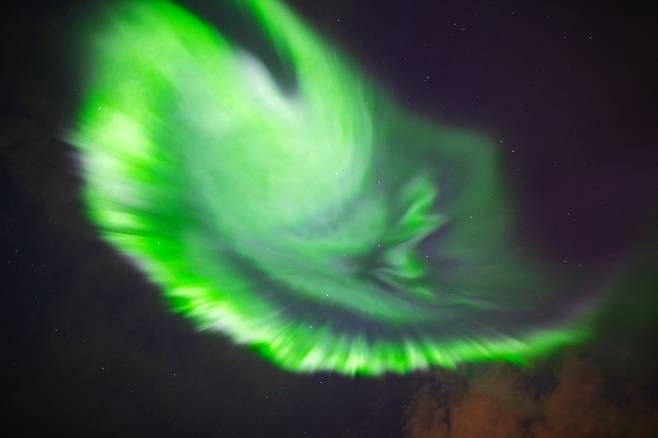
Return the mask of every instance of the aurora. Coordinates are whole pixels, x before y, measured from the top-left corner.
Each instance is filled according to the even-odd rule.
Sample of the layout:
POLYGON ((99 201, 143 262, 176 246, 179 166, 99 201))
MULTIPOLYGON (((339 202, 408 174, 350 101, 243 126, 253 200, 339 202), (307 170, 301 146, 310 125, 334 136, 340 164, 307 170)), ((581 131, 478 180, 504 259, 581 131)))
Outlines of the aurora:
POLYGON ((68 138, 81 155, 86 211, 104 239, 134 262, 151 281, 160 286, 173 311, 191 319, 200 330, 216 330, 288 370, 299 372, 328 371, 351 375, 378 375, 389 372, 404 373, 436 366, 451 368, 468 361, 502 360, 521 363, 587 336, 587 304, 567 305, 565 295, 580 286, 561 277, 516 235, 513 197, 505 186, 498 151, 487 135, 444 126, 401 107, 382 86, 368 77, 346 56, 310 29, 283 2, 268 0, 233 2, 235 13, 251 24, 254 34, 276 55, 269 57, 180 7, 168 2, 129 3, 113 9, 105 23, 91 32, 89 53, 85 56, 89 77, 77 125, 68 138))

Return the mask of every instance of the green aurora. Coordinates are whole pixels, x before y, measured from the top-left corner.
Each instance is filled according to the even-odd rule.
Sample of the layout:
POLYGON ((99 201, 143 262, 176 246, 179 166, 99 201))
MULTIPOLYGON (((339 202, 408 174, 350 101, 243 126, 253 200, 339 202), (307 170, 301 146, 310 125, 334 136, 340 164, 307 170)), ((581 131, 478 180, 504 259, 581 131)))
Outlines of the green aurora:
POLYGON ((77 128, 68 138, 80 151, 85 184, 84 197, 89 216, 112 247, 131 258, 153 282, 161 287, 173 310, 193 320, 201 330, 217 330, 286 369, 301 372, 325 370, 351 375, 378 375, 388 372, 404 373, 433 366, 453 367, 465 361, 502 360, 520 363, 587 335, 583 306, 567 306, 559 292, 575 288, 517 243, 512 205, 503 183, 495 145, 482 135, 445 127, 405 110, 338 51, 315 34, 282 3, 270 0, 243 0, 234 9, 245 16, 277 57, 269 64, 182 8, 166 2, 129 3, 116 8, 105 25, 92 31, 89 80, 77 128), (293 86, 285 86, 276 66, 295 79, 293 86))

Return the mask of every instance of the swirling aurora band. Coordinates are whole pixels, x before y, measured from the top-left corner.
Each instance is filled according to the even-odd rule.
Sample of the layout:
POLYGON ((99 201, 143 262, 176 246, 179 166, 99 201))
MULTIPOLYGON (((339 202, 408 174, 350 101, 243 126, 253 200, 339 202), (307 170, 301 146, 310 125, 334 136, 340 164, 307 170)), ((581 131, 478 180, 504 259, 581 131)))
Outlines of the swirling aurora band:
POLYGON ((160 285, 174 310, 192 319, 200 329, 220 330, 237 343, 247 344, 278 365, 295 372, 325 370, 348 374, 378 375, 387 372, 403 373, 436 365, 450 368, 464 361, 501 360, 521 362, 587 335, 578 311, 566 307, 555 291, 570 289, 514 243, 510 210, 491 142, 482 136, 441 126, 400 109, 395 102, 277 0, 247 0, 232 5, 276 55, 267 64, 224 33, 215 30, 182 8, 167 2, 128 3, 117 8, 93 39, 89 84, 78 127, 69 137, 80 152, 85 183, 84 196, 89 215, 107 241, 134 261, 153 282, 160 285))

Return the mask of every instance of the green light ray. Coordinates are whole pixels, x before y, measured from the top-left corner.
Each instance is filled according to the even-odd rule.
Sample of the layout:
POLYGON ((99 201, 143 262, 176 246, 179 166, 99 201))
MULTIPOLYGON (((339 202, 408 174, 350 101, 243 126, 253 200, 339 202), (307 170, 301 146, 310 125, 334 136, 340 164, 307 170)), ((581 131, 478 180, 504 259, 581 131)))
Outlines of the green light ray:
POLYGON ((94 32, 89 84, 78 128, 69 138, 81 153, 85 183, 84 194, 89 216, 108 242, 135 261, 152 281, 161 286, 173 309, 195 321, 200 329, 220 330, 236 342, 247 344, 278 365, 294 371, 328 370, 348 374, 404 373, 433 366, 453 367, 464 361, 507 360, 519 363, 586 336, 580 313, 552 297, 569 287, 512 243, 511 203, 503 188, 494 146, 484 136, 445 127, 406 111, 277 0, 250 0, 239 3, 295 76, 294 90, 287 92, 265 64, 238 43, 181 8, 166 2, 129 3, 117 9, 107 25, 94 32))

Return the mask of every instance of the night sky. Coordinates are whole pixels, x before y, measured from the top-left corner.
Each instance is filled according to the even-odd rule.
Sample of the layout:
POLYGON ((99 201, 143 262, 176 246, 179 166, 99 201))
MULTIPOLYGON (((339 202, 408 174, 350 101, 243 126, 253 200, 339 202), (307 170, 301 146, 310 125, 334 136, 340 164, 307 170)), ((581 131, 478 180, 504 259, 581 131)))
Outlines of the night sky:
MULTIPOLYGON (((84 215, 80 195, 81 182, 73 148, 61 139, 74 121, 82 93, 77 25, 93 16, 98 4, 86 2, 16 2, 3 12, 0 95, 0 264, 3 268, 3 411, 9 436, 178 437, 308 437, 658 436, 658 250, 658 155, 657 72, 658 10, 651 2, 602 2, 299 0, 286 2, 354 59, 399 100, 402 106, 449 125, 482 131, 495 139, 503 157, 504 173, 519 209, 518 227, 544 258, 563 264, 565 271, 587 269, 603 297, 592 340, 521 369, 501 364, 472 364, 451 372, 441 370, 375 379, 342 377, 330 374, 297 375, 277 369, 250 350, 233 345, 219 334, 198 333, 190 322, 170 311, 159 290, 99 238, 84 215)), ((196 1, 184 3, 213 23, 213 2, 196 1)))

